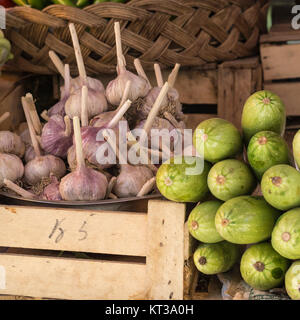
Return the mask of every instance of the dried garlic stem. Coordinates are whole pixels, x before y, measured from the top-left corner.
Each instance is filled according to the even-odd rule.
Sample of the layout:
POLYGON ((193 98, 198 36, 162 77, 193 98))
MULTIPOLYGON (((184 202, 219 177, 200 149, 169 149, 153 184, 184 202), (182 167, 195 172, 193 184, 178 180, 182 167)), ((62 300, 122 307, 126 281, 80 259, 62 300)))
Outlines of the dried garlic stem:
POLYGON ((129 79, 126 83, 122 98, 120 103, 117 109, 118 110, 120 109, 128 98, 132 82, 129 79))
POLYGON ((15 192, 21 196, 21 197, 26 198, 33 199, 37 198, 36 195, 33 194, 22 188, 16 184, 11 181, 12 180, 4 179, 4 183, 8 189, 9 189, 15 192))
POLYGON ((114 128, 121 119, 126 112, 130 107, 132 102, 129 100, 128 99, 116 113, 113 118, 108 124, 107 127, 110 128, 114 128))
POLYGON ((54 51, 50 50, 49 52, 49 56, 50 58, 57 70, 64 79, 65 77, 64 69, 64 65, 63 63, 58 56, 54 51))
POLYGON ((156 182, 156 178, 154 177, 152 178, 145 183, 137 195, 137 197, 141 197, 146 195, 153 190, 154 187, 156 182))
POLYGON ((30 104, 27 97, 22 97, 21 100, 25 116, 27 122, 30 135, 32 143, 36 156, 41 156, 41 153, 38 140, 34 129, 30 115, 30 111, 29 109, 30 104))
POLYGON ((108 197, 108 198, 113 199, 118 199, 118 198, 115 194, 111 193, 110 193, 108 197))
POLYGON ((126 68, 125 69, 126 63, 124 55, 123 57, 122 46, 121 37, 120 24, 119 22, 115 22, 114 24, 114 28, 116 45, 117 56, 118 68, 118 74, 125 70, 126 68))
POLYGON ((147 138, 146 134, 148 135, 153 124, 157 115, 158 114, 161 107, 163 101, 168 92, 169 88, 169 85, 167 81, 162 88, 148 116, 143 128, 145 132, 143 133, 145 133, 143 139, 147 138))
POLYGON ((69 25, 69 29, 70 31, 74 49, 76 59, 79 73, 80 77, 82 80, 84 84, 86 84, 87 78, 86 71, 85 69, 81 51, 77 34, 75 27, 73 23, 70 23, 69 25))
POLYGON ((42 110, 44 111, 40 114, 41 118, 48 122, 49 120, 50 119, 48 115, 48 111, 46 110, 42 110))
POLYGON ((180 66, 181 65, 177 63, 170 74, 168 78, 168 81, 170 88, 173 88, 175 84, 179 70, 180 66))
POLYGON ((29 105, 29 110, 32 121, 35 131, 37 135, 41 135, 42 129, 42 125, 40 121, 39 115, 38 115, 37 111, 32 94, 31 93, 27 93, 25 97, 28 99, 29 105))
POLYGON ((65 131, 65 135, 68 136, 70 136, 72 131, 71 128, 71 123, 70 118, 66 115, 64 118, 64 122, 66 127, 65 131))
POLYGON ((87 106, 88 98, 88 89, 86 85, 85 84, 82 88, 81 101, 81 123, 82 127, 88 126, 88 110, 87 106))
POLYGON ((150 85, 150 89, 152 87, 148 78, 145 72, 139 59, 137 58, 135 59, 134 60, 134 65, 139 76, 143 78, 148 81, 149 85, 150 85))
POLYGON ((73 119, 73 123, 75 140, 76 155, 77 167, 78 169, 82 167, 85 167, 85 163, 82 146, 82 142, 80 126, 80 122, 78 117, 76 115, 73 119))
POLYGON ((0 125, 2 123, 10 117, 10 112, 5 112, 0 118, 0 125))
POLYGON ((154 68, 157 84, 158 87, 162 87, 163 85, 164 84, 162 75, 160 65, 156 63, 154 64, 154 68))

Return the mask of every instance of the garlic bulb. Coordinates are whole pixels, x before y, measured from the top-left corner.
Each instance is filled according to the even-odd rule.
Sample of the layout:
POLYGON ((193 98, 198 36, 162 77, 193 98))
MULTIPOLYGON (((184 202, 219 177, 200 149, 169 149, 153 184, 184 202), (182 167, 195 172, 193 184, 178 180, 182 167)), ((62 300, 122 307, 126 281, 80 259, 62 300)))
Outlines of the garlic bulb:
POLYGON ((24 167, 22 162, 19 157, 13 154, 10 154, 0 153, 0 187, 2 187, 4 183, 4 179, 8 179, 12 181, 16 181, 18 179, 22 178, 24 173, 24 167))
MULTIPOLYGON (((88 108, 88 119, 90 119, 95 116, 101 113, 106 111, 108 106, 107 101, 103 92, 96 91, 92 89, 89 89, 88 96, 88 100, 87 104, 88 108)), ((76 116, 80 117, 81 115, 81 88, 73 92, 67 100, 65 106, 65 111, 68 116, 72 119, 76 116)))
MULTIPOLYGON (((101 81, 97 79, 90 77, 88 77, 87 76, 85 85, 90 89, 95 91, 104 93, 105 92, 105 88, 101 81)), ((71 80, 71 93, 72 93, 78 89, 81 89, 83 85, 81 77, 80 76, 72 79, 71 80)), ((61 89, 62 91, 60 92, 64 93, 64 87, 62 87, 61 89)))
POLYGON ((74 116, 73 122, 74 126, 75 140, 76 150, 77 166, 76 170, 67 175, 62 179, 60 184, 59 189, 61 195, 64 200, 72 201, 81 200, 81 201, 100 200, 105 198, 108 184, 107 179, 103 174, 97 171, 90 168, 86 168, 82 148, 82 143, 81 138, 79 118, 74 116))
POLYGON ((3 153, 9 153, 14 154, 22 158, 25 152, 25 145, 19 136, 9 131, 0 131, 0 152, 3 153))
MULTIPOLYGON (((112 120, 116 113, 115 111, 107 111, 109 112, 104 112, 100 114, 93 118, 90 122, 90 126, 97 127, 104 127, 112 120)), ((125 117, 124 119, 122 116, 121 121, 125 121, 125 117)))
POLYGON ((56 177, 57 176, 51 175, 51 183, 45 187, 42 194, 42 198, 45 200, 58 201, 63 200, 59 191, 59 187, 60 183, 56 177))
POLYGON ((43 178, 49 177, 51 173, 52 174, 59 178, 63 177, 66 172, 66 167, 62 159, 59 158, 52 155, 47 155, 45 156, 38 156, 36 157, 25 165, 25 171, 24 176, 27 183, 33 185, 41 181, 42 177, 43 178))
MULTIPOLYGON (((59 178, 65 175, 66 171, 65 165, 62 159, 51 155, 42 156, 37 139, 30 115, 29 108, 29 102, 27 96, 22 98, 22 103, 25 115, 27 121, 32 143, 36 156, 33 160, 29 161, 25 166, 24 176, 27 183, 33 185, 39 182, 44 178, 49 177, 51 173, 59 178)), ((30 102, 33 103, 33 101, 30 102)))
POLYGON ((117 78, 109 82, 109 83, 106 89, 106 96, 108 101, 113 105, 119 105, 121 101, 124 90, 128 81, 131 81, 132 85, 128 97, 131 101, 135 101, 137 99, 141 97, 145 97, 148 93, 150 89, 149 83, 144 79, 140 77, 125 69, 121 69, 118 74, 117 78))
POLYGON ((130 91, 128 95, 128 100, 134 101, 140 97, 145 97, 148 93, 151 87, 148 81, 144 78, 140 76, 136 75, 131 72, 126 70, 126 63, 122 51, 121 35, 119 22, 115 22, 114 28, 115 32, 115 36, 117 53, 117 61, 118 59, 117 71, 118 75, 116 79, 112 80, 108 85, 106 89, 106 96, 109 102, 113 105, 119 105, 122 99, 123 93, 125 89, 127 81, 131 81, 131 86, 130 91))
POLYGON ((120 174, 117 179, 113 189, 113 193, 119 198, 134 197, 138 194, 143 186, 149 179, 153 178, 153 174, 151 170, 144 166, 134 166, 125 164, 121 166, 120 174))
POLYGON ((22 141, 25 145, 31 145, 31 140, 29 130, 27 127, 20 135, 20 137, 22 141))
POLYGON ((72 127, 68 116, 63 117, 59 115, 53 115, 49 120, 44 126, 42 131, 41 140, 41 145, 44 150, 48 153, 62 158, 66 158, 68 149, 72 146, 73 142, 73 137, 72 127))
POLYGON ((51 117, 54 115, 59 115, 63 117, 65 116, 65 105, 70 95, 71 90, 70 85, 70 71, 69 66, 67 63, 64 68, 65 82, 63 94, 60 96, 62 97, 61 100, 48 110, 48 116, 51 117))

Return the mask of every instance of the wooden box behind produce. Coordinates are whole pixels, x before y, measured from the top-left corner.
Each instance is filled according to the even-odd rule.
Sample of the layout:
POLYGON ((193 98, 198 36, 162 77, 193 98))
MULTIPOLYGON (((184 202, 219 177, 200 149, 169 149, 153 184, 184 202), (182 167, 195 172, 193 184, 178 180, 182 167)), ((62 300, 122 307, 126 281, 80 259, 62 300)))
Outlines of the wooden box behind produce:
POLYGON ((262 36, 260 40, 260 51, 263 70, 264 85, 264 89, 269 90, 280 96, 286 106, 287 116, 300 116, 300 106, 299 108, 300 93, 299 89, 300 83, 299 79, 300 75, 299 53, 300 49, 300 31, 292 30, 290 23, 281 25, 274 25, 269 34, 262 36))
POLYGON ((190 297, 192 284, 196 274, 192 258, 194 242, 189 235, 185 223, 187 216, 186 204, 150 199, 147 212, 127 212, 41 208, 36 207, 0 206, 0 245, 2 249, 0 255, 0 295, 19 296, 38 298, 72 299, 182 299, 190 297))

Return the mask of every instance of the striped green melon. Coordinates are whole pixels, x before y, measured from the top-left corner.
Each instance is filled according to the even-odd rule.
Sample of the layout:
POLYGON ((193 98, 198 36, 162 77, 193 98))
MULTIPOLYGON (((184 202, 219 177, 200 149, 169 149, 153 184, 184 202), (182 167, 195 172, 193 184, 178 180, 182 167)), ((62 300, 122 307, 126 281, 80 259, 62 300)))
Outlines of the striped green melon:
POLYGON ((193 237, 199 241, 206 243, 216 243, 224 240, 217 231, 215 225, 215 216, 218 209, 222 204, 223 202, 216 200, 207 201, 200 204, 195 207, 191 212, 188 219, 188 228, 190 233, 193 237))
POLYGON ((250 244, 260 242, 270 238, 274 226, 276 221, 279 216, 280 212, 269 205, 262 197, 246 196, 241 196, 229 200, 222 205, 218 210, 215 219, 216 229, 224 239, 230 242, 238 244, 250 244))
POLYGON ((286 273, 285 278, 285 284, 286 290, 290 298, 294 300, 300 300, 300 261, 295 261, 290 267, 286 273))
POLYGON ((248 146, 247 151, 247 156, 249 163, 258 179, 261 180, 264 172, 273 166, 280 164, 288 164, 290 163, 288 146, 284 139, 278 134, 274 132, 270 131, 262 131, 255 134, 251 139, 248 146))

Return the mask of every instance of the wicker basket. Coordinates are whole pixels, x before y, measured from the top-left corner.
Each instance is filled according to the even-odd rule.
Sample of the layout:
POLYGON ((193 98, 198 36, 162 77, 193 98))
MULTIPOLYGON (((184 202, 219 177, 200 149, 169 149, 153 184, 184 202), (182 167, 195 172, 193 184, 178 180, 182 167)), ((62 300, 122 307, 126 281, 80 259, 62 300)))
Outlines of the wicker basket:
POLYGON ((6 70, 27 72, 41 74, 55 74, 56 70, 48 56, 48 51, 52 49, 58 53, 64 62, 70 64, 72 74, 76 75, 77 71, 73 49, 68 27, 69 22, 75 22, 88 75, 96 75, 115 72, 116 60, 116 55, 113 25, 115 21, 120 21, 122 33, 123 49, 129 70, 133 68, 133 59, 139 57, 146 70, 152 68, 154 62, 159 62, 163 68, 179 63, 183 66, 197 66, 210 62, 219 62, 254 55, 257 51, 259 34, 265 27, 265 13, 267 9, 267 0, 137 0, 132 0, 126 4, 107 2, 86 7, 81 9, 59 5, 51 5, 40 11, 26 7, 16 7, 8 10, 6 19, 7 27, 5 31, 7 38, 11 41, 15 58, 7 64, 6 70))

